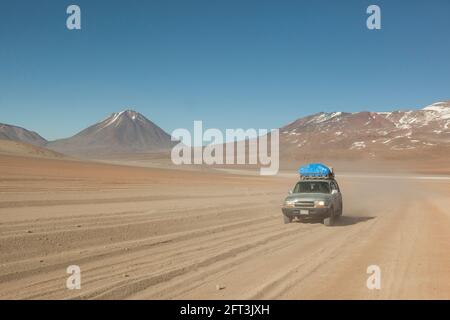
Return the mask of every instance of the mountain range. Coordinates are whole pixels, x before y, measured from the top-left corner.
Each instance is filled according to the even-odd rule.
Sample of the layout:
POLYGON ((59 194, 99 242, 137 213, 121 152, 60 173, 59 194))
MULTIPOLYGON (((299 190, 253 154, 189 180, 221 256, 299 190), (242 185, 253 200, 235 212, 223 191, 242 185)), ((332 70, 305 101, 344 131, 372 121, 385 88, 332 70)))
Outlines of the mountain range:
POLYGON ((321 157, 325 154, 330 153, 335 157, 384 158, 394 158, 412 154, 432 156, 438 156, 443 152, 449 154, 450 142, 450 101, 435 103, 422 109, 405 111, 381 112, 367 112, 347 113, 343 112, 319 113, 299 119, 285 126, 280 129, 280 149, 283 155, 291 158, 306 159, 321 157))
MULTIPOLYGON (((384 158, 416 155, 441 156, 448 156, 450 152, 450 101, 435 103, 419 110, 384 112, 363 112, 349 113, 345 112, 319 113, 298 119, 280 129, 280 147, 281 157, 296 160, 317 159, 326 156, 349 158, 384 158)), ((12 125, 0 124, 0 139, 21 142, 45 148, 69 155, 92 157, 119 154, 141 154, 169 150, 174 144, 169 134, 138 112, 131 110, 125 110, 111 115, 105 119, 68 138, 52 141, 47 141, 37 133, 12 125)))

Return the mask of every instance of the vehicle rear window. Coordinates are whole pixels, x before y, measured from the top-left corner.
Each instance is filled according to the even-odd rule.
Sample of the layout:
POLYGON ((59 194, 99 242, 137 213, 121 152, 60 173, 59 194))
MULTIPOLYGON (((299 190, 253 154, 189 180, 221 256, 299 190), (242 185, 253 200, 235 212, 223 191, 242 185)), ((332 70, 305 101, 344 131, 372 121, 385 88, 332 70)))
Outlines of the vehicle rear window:
POLYGON ((293 191, 295 193, 330 193, 330 186, 328 182, 320 181, 301 181, 303 182, 298 182, 293 191))

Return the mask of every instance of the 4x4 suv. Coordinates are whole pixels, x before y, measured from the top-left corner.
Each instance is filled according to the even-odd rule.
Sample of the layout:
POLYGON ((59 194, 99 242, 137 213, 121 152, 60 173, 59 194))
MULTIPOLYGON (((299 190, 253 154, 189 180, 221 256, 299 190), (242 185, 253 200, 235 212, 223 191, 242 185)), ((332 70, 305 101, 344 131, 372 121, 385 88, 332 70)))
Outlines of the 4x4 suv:
POLYGON ((329 226, 334 224, 337 218, 342 215, 343 207, 342 196, 338 184, 334 178, 314 178, 312 179, 303 179, 298 182, 285 200, 282 207, 284 223, 290 223, 294 218, 298 218, 299 220, 314 219, 322 220, 325 225, 329 226))

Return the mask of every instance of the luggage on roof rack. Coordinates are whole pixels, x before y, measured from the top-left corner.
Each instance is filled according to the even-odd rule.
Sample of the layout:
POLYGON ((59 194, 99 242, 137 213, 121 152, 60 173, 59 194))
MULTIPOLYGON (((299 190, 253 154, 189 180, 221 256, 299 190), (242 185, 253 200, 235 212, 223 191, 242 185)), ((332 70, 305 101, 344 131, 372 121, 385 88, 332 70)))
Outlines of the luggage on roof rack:
POLYGON ((334 174, 333 169, 328 167, 325 165, 318 163, 312 163, 300 167, 298 171, 300 175, 301 179, 334 179, 334 174))

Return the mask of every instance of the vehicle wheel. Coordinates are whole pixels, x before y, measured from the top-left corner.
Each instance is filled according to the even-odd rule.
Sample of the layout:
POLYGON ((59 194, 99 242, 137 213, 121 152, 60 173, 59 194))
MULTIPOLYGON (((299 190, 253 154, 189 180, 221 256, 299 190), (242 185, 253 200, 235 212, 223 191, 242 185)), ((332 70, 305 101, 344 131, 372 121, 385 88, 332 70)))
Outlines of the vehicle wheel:
POLYGON ((341 217, 342 213, 342 209, 337 210, 339 211, 334 212, 334 222, 336 222, 341 217))
POLYGON ((340 216, 338 217, 342 216, 343 212, 343 204, 341 204, 341 205, 338 216, 340 216))
POLYGON ((333 226, 335 221, 334 222, 335 218, 336 217, 332 216, 327 218, 326 217, 323 221, 323 224, 326 226, 333 226))
POLYGON ((283 218, 284 224, 287 224, 292 222, 292 217, 291 217, 284 215, 283 214, 283 218))
POLYGON ((333 226, 335 224, 336 218, 336 214, 333 208, 331 216, 327 218, 326 217, 323 221, 323 224, 327 226, 333 226))

